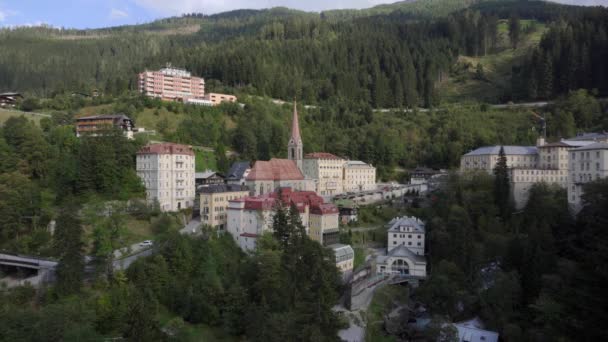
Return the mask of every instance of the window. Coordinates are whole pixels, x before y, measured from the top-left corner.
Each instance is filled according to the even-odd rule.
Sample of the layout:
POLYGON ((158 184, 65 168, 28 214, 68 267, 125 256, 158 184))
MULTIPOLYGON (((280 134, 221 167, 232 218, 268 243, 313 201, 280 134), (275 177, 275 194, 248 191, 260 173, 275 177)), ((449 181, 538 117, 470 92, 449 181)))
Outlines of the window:
POLYGON ((408 245, 411 246, 412 244, 411 240, 409 243, 408 241, 408 245))

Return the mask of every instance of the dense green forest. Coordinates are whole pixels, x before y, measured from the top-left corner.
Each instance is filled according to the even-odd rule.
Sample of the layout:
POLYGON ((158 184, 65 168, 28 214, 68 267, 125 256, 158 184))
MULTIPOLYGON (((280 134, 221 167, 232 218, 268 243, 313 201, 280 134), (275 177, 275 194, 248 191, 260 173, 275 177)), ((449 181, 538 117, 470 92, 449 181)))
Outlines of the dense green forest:
POLYGON ((461 176, 452 175, 445 188, 432 195, 434 204, 431 208, 418 210, 417 214, 427 218, 432 269, 430 278, 415 293, 416 298, 429 305, 433 314, 449 321, 457 321, 478 315, 506 341, 551 341, 606 340, 607 334, 601 323, 607 318, 606 305, 607 298, 602 285, 607 276, 604 268, 596 266, 608 260, 604 246, 608 242, 605 227, 608 221, 605 209, 607 205, 608 181, 598 181, 587 186, 585 200, 588 205, 574 218, 569 214, 565 190, 545 184, 537 184, 532 187, 528 203, 522 211, 514 211, 500 199, 500 173, 496 173, 496 177, 480 174, 461 176))
MULTIPOLYGON (((386 7, 392 10, 338 15, 307 13, 280 8, 260 11, 237 11, 211 16, 190 15, 138 26, 86 31, 39 28, 4 29, 0 31, 0 90, 11 90, 43 96, 69 91, 89 92, 95 87, 112 96, 137 89, 136 74, 145 69, 155 69, 169 61, 207 78, 209 88, 286 99, 296 96, 309 104, 320 103, 338 97, 349 101, 365 103, 377 108, 430 106, 439 103, 436 84, 445 79, 459 55, 478 56, 495 52, 497 39, 497 21, 515 16, 520 19, 532 19, 552 26, 538 52, 532 53, 530 65, 515 73, 514 81, 532 87, 516 86, 512 93, 503 94, 503 98, 549 98, 577 88, 597 89, 601 95, 605 93, 606 51, 605 27, 606 9, 573 7, 535 1, 461 1, 441 15, 429 17, 414 8, 425 3, 421 1, 386 7), (584 78, 573 83, 573 78, 548 80, 539 64, 550 56, 552 68, 550 73, 557 77, 559 66, 574 66, 571 74, 584 78), (567 34, 578 46, 550 43, 567 34), (574 57, 569 50, 577 51, 574 57)), ((443 0, 426 4, 428 10, 445 5, 443 0)))

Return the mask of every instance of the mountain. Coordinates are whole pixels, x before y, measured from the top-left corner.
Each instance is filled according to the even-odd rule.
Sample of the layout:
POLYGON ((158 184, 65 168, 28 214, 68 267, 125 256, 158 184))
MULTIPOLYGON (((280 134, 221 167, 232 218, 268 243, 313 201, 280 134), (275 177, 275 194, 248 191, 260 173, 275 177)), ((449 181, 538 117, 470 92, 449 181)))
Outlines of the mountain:
MULTIPOLYGON (((368 104, 374 107, 430 106, 442 100, 437 86, 449 78, 460 57, 482 57, 506 50, 507 28, 499 24, 512 16, 546 27, 571 23, 575 31, 579 21, 605 16, 606 9, 567 6, 539 1, 521 1, 429 0, 424 1, 407 1, 355 11, 332 11, 313 13, 281 8, 262 10, 239 10, 208 16, 194 14, 160 20, 146 24, 91 30, 62 30, 45 27, 6 29, 0 31, 0 91, 16 91, 39 96, 47 96, 68 91, 87 91, 93 88, 101 89, 106 94, 117 95, 137 88, 136 74, 146 69, 157 69, 168 61, 207 78, 209 89, 285 98, 296 96, 306 102, 313 104, 339 97, 368 104)), ((513 92, 510 86, 503 84, 490 101, 513 99, 513 92)), ((593 42, 596 51, 603 51, 602 35, 598 35, 593 42)), ((599 69, 602 76, 604 63, 578 62, 599 69)), ((534 49, 540 38, 526 48, 525 54, 534 49)), ((503 68, 502 78, 511 77, 509 69, 503 68)), ((518 54, 518 63, 525 63, 525 56, 518 54)), ((581 42, 591 39, 592 35, 579 38, 581 42)), ((526 90, 522 96, 536 95, 526 90)), ((598 89, 603 93, 607 91, 602 85, 598 89)), ((504 65, 515 66, 511 61, 504 65)))

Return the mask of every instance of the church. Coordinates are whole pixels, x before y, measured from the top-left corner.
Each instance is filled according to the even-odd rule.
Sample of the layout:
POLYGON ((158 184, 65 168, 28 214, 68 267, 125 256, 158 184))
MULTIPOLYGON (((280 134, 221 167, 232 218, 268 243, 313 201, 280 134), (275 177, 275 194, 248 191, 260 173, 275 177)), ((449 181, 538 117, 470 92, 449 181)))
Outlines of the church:
POLYGON ((269 161, 256 161, 245 182, 251 191, 251 195, 258 196, 274 192, 280 188, 289 187, 296 191, 313 191, 322 196, 331 196, 341 194, 345 192, 355 192, 376 190, 376 169, 372 165, 359 161, 352 161, 324 152, 311 153, 304 156, 303 141, 300 132, 299 121, 296 102, 294 102, 293 114, 291 128, 291 135, 287 147, 287 152, 288 159, 281 159, 273 158, 269 161))

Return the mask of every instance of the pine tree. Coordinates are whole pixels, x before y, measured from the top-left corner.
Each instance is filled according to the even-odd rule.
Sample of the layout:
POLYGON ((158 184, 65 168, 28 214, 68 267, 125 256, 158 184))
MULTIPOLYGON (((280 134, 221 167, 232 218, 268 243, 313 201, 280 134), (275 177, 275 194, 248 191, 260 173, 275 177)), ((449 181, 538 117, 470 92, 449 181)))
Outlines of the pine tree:
POLYGON ((54 239, 54 247, 59 256, 59 264, 57 270, 57 289, 59 294, 64 295, 68 295, 76 293, 80 290, 84 276, 84 251, 83 232, 81 223, 78 217, 78 208, 74 205, 69 205, 61 211, 60 215, 57 220, 57 227, 54 239))
POLYGON ((501 146, 497 163, 494 169, 495 182, 494 191, 494 195, 495 203, 499 210, 503 219, 506 220, 511 211, 510 204, 510 183, 508 171, 507 160, 503 146, 501 146))
POLYGON ((521 28, 519 18, 517 15, 513 14, 509 19, 509 36, 513 49, 516 49, 519 44, 520 40, 521 32, 521 28))

